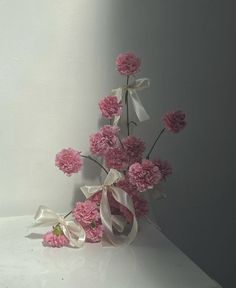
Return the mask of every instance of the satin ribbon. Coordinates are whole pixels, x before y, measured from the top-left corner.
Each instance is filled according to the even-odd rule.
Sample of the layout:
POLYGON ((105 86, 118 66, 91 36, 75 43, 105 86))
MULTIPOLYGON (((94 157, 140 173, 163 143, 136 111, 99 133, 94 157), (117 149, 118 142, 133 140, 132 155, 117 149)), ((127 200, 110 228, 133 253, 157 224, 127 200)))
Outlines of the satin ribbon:
MULTIPOLYGON (((113 90, 112 91, 114 94, 118 99, 118 101, 121 101, 126 91, 128 91, 129 96, 131 99, 133 104, 134 110, 140 122, 142 122, 150 119, 150 117, 143 106, 137 92, 145 89, 150 87, 150 80, 147 78, 141 78, 136 80, 132 83, 128 85, 123 86, 113 90)), ((117 125, 119 121, 120 117, 121 116, 115 116, 114 123, 114 125, 117 125)))
POLYGON ((123 175, 115 169, 111 169, 108 174, 105 180, 103 185, 91 186, 86 186, 80 187, 87 199, 99 191, 102 191, 102 194, 100 206, 100 214, 102 223, 104 227, 104 233, 105 237, 102 239, 104 244, 104 240, 108 240, 112 245, 117 246, 125 244, 130 244, 135 238, 138 230, 138 226, 136 218, 132 200, 126 192, 120 188, 115 186, 114 184, 123 178, 123 175), (113 231, 113 227, 117 229, 119 232, 123 232, 125 224, 117 217, 111 214, 108 198, 108 191, 111 193, 115 200, 128 209, 133 215, 133 221, 131 229, 128 235, 116 235, 113 231))
POLYGON ((66 220, 61 216, 52 210, 46 207, 41 205, 38 209, 34 217, 35 221, 34 227, 35 226, 51 226, 59 224, 64 234, 69 240, 69 242, 72 247, 76 247, 78 248, 82 247, 84 243, 86 238, 86 234, 83 228, 80 224, 77 224, 72 221, 66 220))

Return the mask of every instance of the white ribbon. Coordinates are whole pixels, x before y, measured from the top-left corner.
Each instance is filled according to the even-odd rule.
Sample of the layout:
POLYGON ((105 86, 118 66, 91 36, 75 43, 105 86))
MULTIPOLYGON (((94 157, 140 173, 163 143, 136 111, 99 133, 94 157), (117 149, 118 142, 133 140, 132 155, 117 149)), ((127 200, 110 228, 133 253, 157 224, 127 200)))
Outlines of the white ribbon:
POLYGON ((137 233, 138 227, 132 200, 126 192, 120 188, 116 187, 114 184, 123 178, 122 174, 115 169, 111 169, 108 174, 105 180, 103 185, 91 186, 86 186, 80 187, 87 199, 99 191, 102 191, 102 194, 100 206, 100 214, 102 223, 104 227, 104 234, 108 241, 115 246, 126 244, 130 244, 135 238, 137 233), (108 191, 111 193, 115 200, 128 209, 133 215, 133 221, 131 229, 128 235, 116 235, 113 231, 113 226, 120 232, 122 232, 124 227, 124 223, 117 217, 111 214, 108 198, 108 191))
POLYGON ((51 226, 59 224, 64 234, 68 239, 71 246, 79 248, 83 246, 84 243, 86 238, 86 234, 83 228, 80 224, 77 224, 72 221, 65 220, 64 218, 52 210, 46 207, 41 205, 38 209, 36 213, 34 218, 35 220, 35 225, 33 226, 51 226))
MULTIPOLYGON (((128 91, 129 97, 131 98, 135 112, 140 122, 142 122, 150 119, 149 115, 148 114, 142 104, 137 92, 145 89, 150 87, 150 80, 147 78, 141 78, 136 80, 132 83, 128 85, 123 86, 113 90, 112 91, 114 94, 118 99, 118 101, 121 101, 126 91, 128 91)), ((117 125, 119 121, 120 117, 121 116, 115 116, 114 123, 114 125, 117 125)))

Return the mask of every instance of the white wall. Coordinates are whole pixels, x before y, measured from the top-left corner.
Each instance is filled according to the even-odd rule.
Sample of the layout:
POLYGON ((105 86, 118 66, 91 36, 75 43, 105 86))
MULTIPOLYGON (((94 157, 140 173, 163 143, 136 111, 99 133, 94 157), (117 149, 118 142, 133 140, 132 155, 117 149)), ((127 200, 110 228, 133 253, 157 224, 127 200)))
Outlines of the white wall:
MULTIPOLYGON (((114 54, 109 46, 111 35, 110 28, 110 1, 105 1, 101 4, 96 1, 83 1, 11 0, 9 1, 0 1, 0 93, 1 100, 0 115, 0 152, 1 166, 0 181, 1 185, 0 202, 0 215, 17 215, 33 213, 39 204, 43 203, 60 211, 68 210, 71 205, 78 183, 81 183, 81 176, 68 178, 54 167, 54 154, 64 147, 74 147, 87 152, 88 146, 88 135, 97 130, 99 113, 96 101, 101 97, 108 94, 112 86, 108 77, 114 66, 113 62, 114 54)), ((84 173, 83 178, 90 177, 87 168, 84 173)))
POLYGON ((235 104, 235 5, 234 1, 208 0, 147 0, 116 0, 25 1, 0 1, 0 95, 1 99, 0 124, 0 144, 1 174, 0 215, 18 215, 34 212, 39 203, 43 203, 58 210, 68 210, 78 194, 78 184, 96 179, 96 172, 88 165, 81 176, 67 178, 54 167, 54 154, 62 148, 70 146, 87 151, 89 134, 97 129, 99 113, 97 107, 97 100, 108 93, 110 89, 116 87, 121 80, 114 70, 113 60, 118 53, 124 51, 134 51, 143 58, 142 76, 150 76, 153 86, 143 94, 142 101, 152 117, 152 121, 141 125, 137 131, 147 140, 151 140, 155 131, 161 128, 160 117, 166 110, 180 108, 187 112, 188 125, 185 131, 176 136, 164 135, 156 152, 173 164, 174 174, 167 185, 168 200, 160 203, 153 201, 153 209, 164 233, 169 237, 225 288, 235 287, 235 275, 235 218, 234 163, 232 158, 235 148, 234 124, 235 104))

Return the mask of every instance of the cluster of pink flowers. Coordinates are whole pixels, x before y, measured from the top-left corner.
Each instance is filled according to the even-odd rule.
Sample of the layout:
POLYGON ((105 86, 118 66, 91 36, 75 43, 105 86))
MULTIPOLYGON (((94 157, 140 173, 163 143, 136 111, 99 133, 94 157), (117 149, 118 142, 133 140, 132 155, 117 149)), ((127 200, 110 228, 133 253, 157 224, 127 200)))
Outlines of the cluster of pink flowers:
POLYGON ((103 233, 103 227, 101 223, 101 221, 100 214, 98 210, 98 205, 97 207, 96 202, 89 200, 84 201, 86 202, 77 202, 73 210, 73 214, 75 221, 81 225, 84 229, 86 233, 86 241, 88 242, 92 242, 92 243, 101 241, 101 240, 103 233))
MULTIPOLYGON (((104 125, 99 131, 91 135, 89 139, 90 149, 92 156, 83 155, 78 151, 71 148, 65 149, 56 154, 55 165, 68 176, 80 171, 83 163, 82 158, 87 158, 100 165, 106 173, 110 169, 115 169, 123 173, 124 177, 115 185, 127 193, 133 202, 136 218, 146 216, 148 212, 148 203, 141 192, 147 191, 162 181, 164 182, 172 173, 172 169, 169 163, 160 159, 150 160, 150 156, 155 146, 157 141, 165 130, 175 133, 179 132, 186 126, 185 115, 182 111, 174 111, 166 113, 162 118, 164 127, 157 136, 151 148, 145 156, 146 145, 141 139, 129 134, 129 126, 132 121, 128 122, 129 117, 127 115, 127 132, 128 136, 124 137, 117 125, 112 125, 112 121, 117 120, 116 116, 121 116, 124 108, 122 104, 127 104, 128 99, 119 101, 116 95, 110 95, 103 98, 99 101, 99 106, 102 116, 109 120, 108 125, 104 125)), ((75 223, 80 224, 84 229, 86 233, 86 242, 100 242, 103 236, 104 230, 100 213, 100 207, 102 191, 98 192, 85 201, 76 203, 72 212, 75 223)), ((116 70, 122 75, 126 76, 125 84, 140 71, 141 59, 131 52, 119 54, 116 60, 116 70)), ((45 246, 56 247, 69 246, 69 241, 63 233, 62 229, 57 225, 53 230, 45 234, 43 238, 43 243, 45 246)), ((132 222, 134 216, 129 209, 115 200, 112 194, 112 191, 108 190, 108 201, 112 215, 122 215, 128 222, 132 222)), ((128 104, 125 111, 129 113, 128 104)), ((128 90, 126 95, 129 96, 128 90)))

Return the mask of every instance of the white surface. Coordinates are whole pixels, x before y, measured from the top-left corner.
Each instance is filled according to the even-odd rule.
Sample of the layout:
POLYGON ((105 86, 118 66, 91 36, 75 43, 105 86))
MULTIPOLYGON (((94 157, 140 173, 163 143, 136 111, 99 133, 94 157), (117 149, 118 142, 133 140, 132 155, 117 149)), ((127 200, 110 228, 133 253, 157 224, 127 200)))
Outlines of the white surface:
POLYGON ((103 248, 98 244, 87 244, 82 249, 62 248, 46 248, 41 245, 41 239, 31 239, 24 237, 30 233, 37 233, 31 229, 25 228, 32 224, 32 216, 22 216, 20 217, 0 218, 1 239, 0 246, 0 287, 3 288, 49 288, 47 287, 56 288, 66 287, 75 288, 82 287, 111 288, 139 288, 143 287, 152 288, 221 288, 218 284, 210 278, 157 230, 147 223, 141 226, 141 230, 136 240, 131 246, 127 247, 113 248, 115 247, 103 248))

